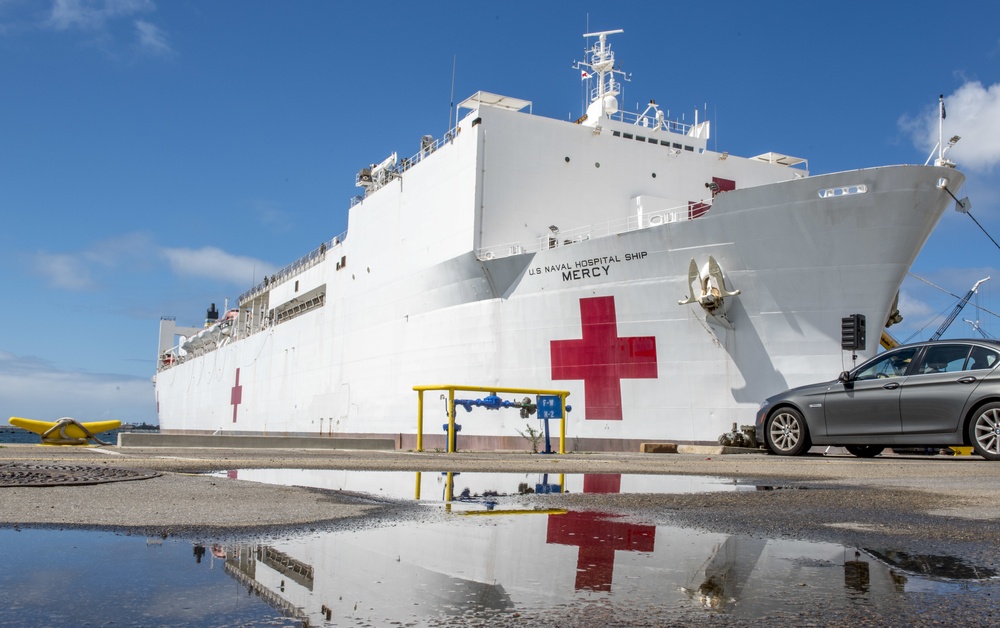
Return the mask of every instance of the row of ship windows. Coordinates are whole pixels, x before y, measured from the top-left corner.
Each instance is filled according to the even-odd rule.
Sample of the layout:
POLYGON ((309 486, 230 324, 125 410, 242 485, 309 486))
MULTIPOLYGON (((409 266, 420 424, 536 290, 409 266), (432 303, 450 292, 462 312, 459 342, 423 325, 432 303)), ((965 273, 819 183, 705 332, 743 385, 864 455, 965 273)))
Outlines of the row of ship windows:
POLYGON ((616 130, 611 133, 616 137, 622 137, 625 139, 633 139, 642 142, 646 142, 652 144, 657 144, 676 149, 681 149, 692 152, 694 151, 694 147, 690 146, 682 145, 678 143, 674 143, 664 140, 659 140, 655 138, 648 138, 630 133, 624 133, 616 130))

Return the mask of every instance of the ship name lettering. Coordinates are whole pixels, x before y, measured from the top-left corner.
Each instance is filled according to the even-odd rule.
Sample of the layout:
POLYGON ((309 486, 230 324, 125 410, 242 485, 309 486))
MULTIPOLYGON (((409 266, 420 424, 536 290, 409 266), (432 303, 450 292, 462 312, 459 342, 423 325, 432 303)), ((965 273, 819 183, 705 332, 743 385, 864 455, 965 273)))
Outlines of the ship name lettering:
POLYGON ((604 257, 580 260, 575 263, 575 268, 583 268, 602 265, 610 263, 616 263, 621 261, 618 256, 606 256, 604 257))
POLYGON ((538 275, 550 273, 562 273, 562 281, 568 281, 605 276, 609 275, 611 265, 616 263, 642 260, 648 255, 648 251, 636 251, 618 255, 614 255, 578 260, 572 263, 568 262, 529 268, 528 275, 538 275))
POLYGON ((565 281, 577 280, 587 278, 594 278, 609 275, 610 265, 596 266, 566 270, 562 274, 562 280, 565 281))

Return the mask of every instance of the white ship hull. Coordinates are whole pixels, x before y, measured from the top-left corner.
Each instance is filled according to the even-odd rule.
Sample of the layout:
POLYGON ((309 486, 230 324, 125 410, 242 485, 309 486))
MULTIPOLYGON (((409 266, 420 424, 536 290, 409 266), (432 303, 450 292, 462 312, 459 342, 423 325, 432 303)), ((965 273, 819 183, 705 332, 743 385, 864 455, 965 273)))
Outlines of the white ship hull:
MULTIPOLYGON (((826 379, 877 351, 879 336, 905 274, 946 207, 964 177, 951 167, 895 166, 816 176, 759 158, 743 159, 708 151, 692 126, 685 136, 663 131, 657 144, 636 141, 627 131, 643 128, 609 119, 595 127, 559 122, 476 102, 446 143, 422 154, 351 209, 347 239, 333 239, 299 266, 243 295, 238 316, 223 335, 170 351, 155 379, 162 432, 345 435, 391 435, 403 449, 415 446, 418 386, 432 383, 569 390, 568 449, 632 449, 645 441, 712 442, 735 424, 751 424, 760 400, 785 388, 826 379), (724 288, 705 270, 711 256, 725 274, 725 289, 739 292, 714 309, 680 301, 698 294, 701 279, 711 288, 724 288), (841 319, 858 312, 868 320, 867 344, 856 352, 841 350, 841 319), (706 199, 712 181, 730 189, 706 199), (703 269, 692 287, 691 264, 703 269), (671 139, 692 144, 674 150, 671 139)), ((525 423, 515 411, 478 409, 459 415, 461 448, 524 446, 525 423)), ((429 399, 429 447, 443 444, 444 403, 429 399)), ((161 355, 174 339, 170 327, 161 336, 161 355)))

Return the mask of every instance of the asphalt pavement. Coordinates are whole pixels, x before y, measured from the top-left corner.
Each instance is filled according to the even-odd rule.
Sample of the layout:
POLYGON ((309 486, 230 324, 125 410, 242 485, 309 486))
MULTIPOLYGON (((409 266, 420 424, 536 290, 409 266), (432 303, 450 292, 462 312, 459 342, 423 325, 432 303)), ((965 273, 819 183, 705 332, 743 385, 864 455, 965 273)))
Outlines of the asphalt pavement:
MULTIPOLYGON (((597 494, 529 495, 518 497, 529 505, 618 513, 636 519, 754 537, 832 542, 849 547, 881 547, 914 554, 952 557, 1000 573, 1000 502, 995 498, 1000 481, 1000 464, 969 456, 882 455, 869 460, 845 455, 809 455, 792 459, 760 453, 721 454, 711 450, 678 454, 588 453, 547 455, 512 452, 433 452, 182 448, 50 447, 31 445, 1 445, 0 476, 14 465, 74 469, 142 470, 159 472, 155 478, 88 485, 0 487, 0 527, 79 527, 198 538, 234 538, 343 525, 374 525, 413 513, 412 503, 313 488, 273 486, 201 475, 207 472, 258 468, 601 474, 661 474, 711 476, 754 486, 758 490, 673 494, 597 494)), ((941 622, 988 625, 997 620, 991 601, 999 586, 986 584, 971 592, 922 600, 918 608, 895 608, 890 615, 868 608, 839 610, 835 615, 804 613, 802 625, 937 625, 941 622)), ((656 615, 655 603, 639 604, 633 612, 603 621, 607 625, 675 625, 676 617, 656 615)), ((565 616, 552 625, 590 625, 593 618, 565 616)), ((723 625, 731 622, 725 616, 700 617, 698 621, 723 625)), ((556 619, 536 616, 539 626, 556 619)))

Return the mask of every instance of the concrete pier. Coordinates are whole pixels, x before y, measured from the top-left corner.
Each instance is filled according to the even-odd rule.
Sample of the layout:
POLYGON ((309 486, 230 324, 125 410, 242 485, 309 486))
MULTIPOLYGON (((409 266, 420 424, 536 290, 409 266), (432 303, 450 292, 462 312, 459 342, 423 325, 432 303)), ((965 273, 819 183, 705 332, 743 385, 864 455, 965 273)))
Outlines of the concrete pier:
POLYGON ((390 438, 329 438, 286 436, 230 435, 171 434, 152 433, 118 433, 118 447, 207 448, 259 449, 317 449, 374 451, 379 450, 393 450, 397 447, 395 440, 390 438))

